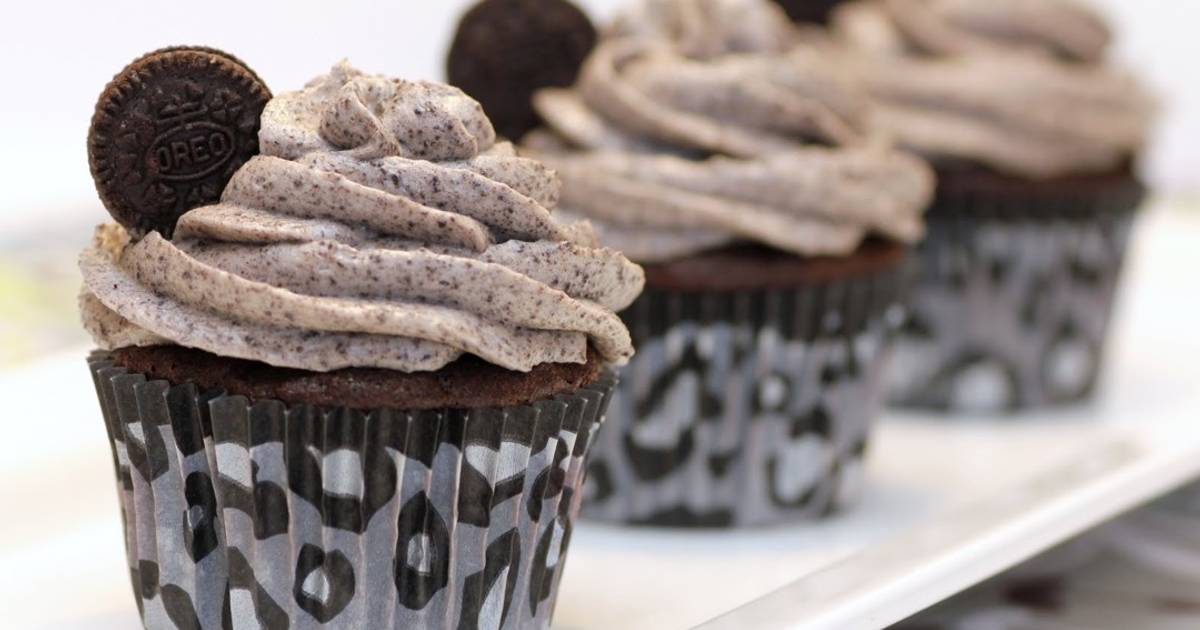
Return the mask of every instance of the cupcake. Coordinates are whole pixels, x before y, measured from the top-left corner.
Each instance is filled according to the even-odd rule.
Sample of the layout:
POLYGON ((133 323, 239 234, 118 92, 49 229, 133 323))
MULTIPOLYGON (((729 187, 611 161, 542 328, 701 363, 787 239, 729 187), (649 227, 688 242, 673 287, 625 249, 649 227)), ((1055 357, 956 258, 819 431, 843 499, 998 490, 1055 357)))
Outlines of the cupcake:
POLYGON ((301 89, 270 98, 238 61, 206 49, 168 49, 140 59, 113 79, 98 107, 88 145, 101 197, 121 224, 103 224, 81 257, 83 321, 100 349, 89 358, 118 473, 130 571, 142 620, 147 628, 297 627, 368 628, 548 628, 590 449, 615 383, 613 368, 633 355, 628 331, 614 312, 630 304, 643 286, 643 271, 613 250, 598 248, 588 226, 563 223, 551 216, 560 185, 550 169, 498 142, 479 104, 448 85, 365 74, 342 62, 301 89), (197 182, 218 188, 210 203, 188 208, 207 194, 197 182))
POLYGON ((892 396, 901 405, 944 410, 1006 411, 1085 400, 1095 387, 1121 266, 1135 211, 1146 191, 1132 168, 1152 118, 1153 104, 1135 79, 1105 62, 1112 34, 1099 16, 1078 3, 1061 0, 1024 0, 1020 2, 891 0, 845 4, 832 21, 837 37, 857 54, 856 71, 874 101, 875 124, 890 133, 900 145, 932 161, 939 177, 936 199, 928 216, 929 235, 920 253, 921 280, 914 292, 911 316, 898 349, 892 396))
POLYGON ((639 350, 614 398, 605 429, 594 446, 585 516, 628 524, 723 527, 763 525, 823 516, 852 503, 859 491, 869 427, 878 409, 891 318, 898 315, 906 246, 922 235, 921 214, 933 189, 932 175, 917 158, 881 147, 865 124, 865 100, 816 46, 802 43, 782 10, 766 0, 675 0, 642 2, 612 25, 582 67, 575 87, 539 91, 533 103, 546 125, 523 138, 523 148, 553 166, 564 179, 562 212, 588 218, 603 242, 646 266, 647 291, 622 315, 639 350))

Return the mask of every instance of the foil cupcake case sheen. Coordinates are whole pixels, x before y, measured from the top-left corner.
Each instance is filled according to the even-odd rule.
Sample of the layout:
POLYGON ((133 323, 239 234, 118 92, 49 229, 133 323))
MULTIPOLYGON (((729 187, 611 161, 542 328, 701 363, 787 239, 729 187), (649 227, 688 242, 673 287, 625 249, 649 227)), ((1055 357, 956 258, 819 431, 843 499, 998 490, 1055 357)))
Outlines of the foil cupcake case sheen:
POLYGON ((884 373, 891 336, 901 317, 901 268, 869 276, 796 289, 718 292, 683 292, 649 289, 624 315, 638 348, 616 392, 604 429, 593 448, 584 509, 584 518, 642 525, 701 527, 755 526, 824 517, 854 503, 861 492, 863 460, 870 428, 884 394, 884 373))
POLYGON ((133 587, 143 621, 147 628, 548 628, 574 519, 579 507, 587 454, 616 380, 610 373, 589 387, 530 405, 497 409, 416 411, 323 409, 200 391, 193 385, 149 380, 115 365, 108 354, 97 352, 88 359, 113 449, 133 587))

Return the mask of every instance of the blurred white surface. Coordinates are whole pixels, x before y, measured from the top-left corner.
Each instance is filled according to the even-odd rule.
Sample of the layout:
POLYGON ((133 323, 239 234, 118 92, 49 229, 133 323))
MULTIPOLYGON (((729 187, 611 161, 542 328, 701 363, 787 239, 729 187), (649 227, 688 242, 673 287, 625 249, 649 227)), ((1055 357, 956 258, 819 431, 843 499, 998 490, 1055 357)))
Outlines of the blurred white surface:
MULTIPOLYGON (((868 471, 869 492, 860 508, 822 524, 731 533, 635 530, 585 525, 575 530, 555 623, 563 629, 668 629, 694 626, 782 587, 786 588, 723 621, 719 628, 869 628, 891 623, 1200 474, 1200 395, 1191 366, 1200 352, 1200 296, 1194 290, 1193 270, 1200 264, 1200 213, 1160 209, 1147 213, 1137 236, 1101 396, 1092 404, 1035 416, 975 422, 949 422, 934 417, 893 415, 884 422, 871 449, 868 471)), ((125 564, 110 453, 81 348, 0 376, 0 400, 5 401, 6 435, 0 448, 0 603, 6 628, 102 630, 135 627, 136 615, 125 564)))
MULTIPOLYGON (((229 50, 254 67, 276 91, 296 88, 344 56, 367 70, 417 78, 442 78, 445 52, 457 19, 470 0, 207 0, 203 2, 147 2, 143 0, 45 0, 38 2, 6 2, 0 25, 0 130, 0 236, 31 225, 66 224, 105 219, 95 197, 87 167, 84 143, 94 101, 110 77, 138 54, 169 44, 206 44, 229 50)), ((1200 190, 1200 84, 1193 79, 1200 46, 1194 30, 1200 22, 1200 0, 1094 0, 1114 17, 1120 33, 1118 54, 1147 78, 1167 103, 1163 125, 1147 162, 1155 184, 1174 193, 1200 190)), ((596 19, 603 19, 621 6, 639 0, 578 0, 596 19)))
POLYGON ((1154 504, 1090 532, 1035 561, 989 581, 912 618, 894 630, 1062 630, 1066 629, 1111 630, 1194 630, 1200 626, 1200 530, 1195 526, 1200 515, 1200 485, 1192 485, 1154 504))

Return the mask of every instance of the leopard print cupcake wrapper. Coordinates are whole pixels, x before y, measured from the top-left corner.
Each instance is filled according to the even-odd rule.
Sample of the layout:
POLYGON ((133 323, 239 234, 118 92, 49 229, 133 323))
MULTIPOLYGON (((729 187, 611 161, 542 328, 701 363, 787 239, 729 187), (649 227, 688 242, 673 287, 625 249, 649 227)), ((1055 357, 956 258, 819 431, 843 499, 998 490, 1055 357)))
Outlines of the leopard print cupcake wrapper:
POLYGON ((823 517, 853 503, 860 493, 869 430, 883 394, 883 374, 890 338, 900 319, 901 269, 866 277, 792 290, 686 293, 649 289, 624 315, 638 349, 615 395, 606 425, 595 444, 585 493, 584 518, 627 524, 694 527, 736 527, 765 525, 823 517))
POLYGON ((970 199, 932 213, 928 219, 929 233, 918 254, 918 275, 910 301, 910 317, 898 339, 890 400, 899 406, 968 413, 1007 412, 1085 400, 1093 391, 1101 368, 1107 331, 1136 208, 1143 196, 1140 187, 1114 192, 1088 210, 1085 198, 1062 199, 1057 213, 1050 199, 1022 212, 1000 208, 989 213, 953 210, 970 204, 970 199))
POLYGON ((144 625, 149 629, 308 628, 548 628, 574 519, 579 509, 586 458, 616 382, 610 373, 585 389, 527 406, 473 410, 418 411, 323 409, 200 391, 193 385, 150 380, 116 365, 106 353, 95 353, 88 359, 112 445, 134 592, 144 625))

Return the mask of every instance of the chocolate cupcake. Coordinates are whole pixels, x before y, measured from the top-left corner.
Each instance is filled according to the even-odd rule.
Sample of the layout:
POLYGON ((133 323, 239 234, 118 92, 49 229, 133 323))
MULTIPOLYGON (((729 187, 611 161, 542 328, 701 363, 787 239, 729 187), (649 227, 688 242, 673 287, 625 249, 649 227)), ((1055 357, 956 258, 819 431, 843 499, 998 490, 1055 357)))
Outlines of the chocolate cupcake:
POLYGON ((1100 16, 1074 2, 1055 0, 932 2, 925 0, 891 0, 851 3, 837 10, 833 31, 857 57, 856 72, 872 96, 876 123, 894 135, 901 145, 933 162, 940 182, 929 217, 929 236, 920 252, 921 278, 898 353, 893 399, 901 405, 944 410, 1014 410, 1083 400, 1093 391, 1103 355, 1106 332, 1134 213, 1146 193, 1132 166, 1148 132, 1154 105, 1135 79, 1105 63, 1111 35, 1100 16))
POLYGON ((564 179, 563 211, 588 217, 603 242, 646 265, 647 290, 623 315, 640 350, 614 398, 606 429, 595 446, 585 515, 614 522, 678 526, 751 526, 825 516, 851 504, 858 494, 870 425, 877 414, 890 332, 900 309, 906 246, 923 234, 921 214, 933 189, 932 174, 917 158, 883 148, 866 126, 864 100, 816 44, 802 43, 782 10, 765 0, 676 0, 644 3, 617 20, 585 64, 574 88, 539 91, 534 102, 547 127, 529 135, 524 146, 556 169, 564 179))
MULTIPOLYGON (((277 95, 262 110, 257 154, 232 173, 217 203, 184 209, 169 239, 155 229, 136 236, 119 225, 103 225, 81 257, 83 320, 100 349, 89 358, 118 473, 130 571, 142 620, 147 628, 218 628, 251 623, 259 627, 398 628, 547 628, 591 448, 615 383, 614 368, 632 356, 631 337, 614 311, 627 306, 642 289, 643 271, 615 251, 598 248, 587 226, 563 223, 550 216, 560 189, 553 171, 499 143, 479 104, 450 86, 364 74, 342 63, 301 90, 277 95)), ((133 163, 157 157, 127 144, 133 163)))

